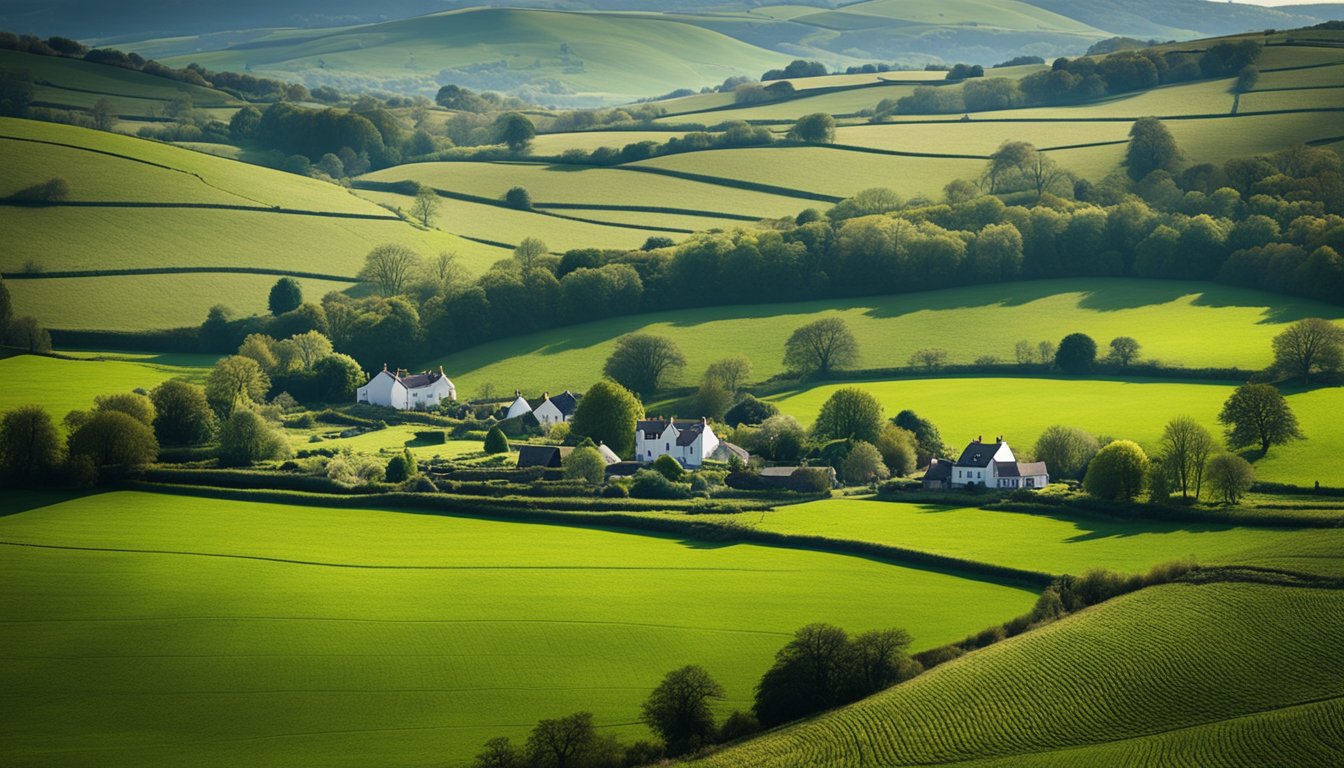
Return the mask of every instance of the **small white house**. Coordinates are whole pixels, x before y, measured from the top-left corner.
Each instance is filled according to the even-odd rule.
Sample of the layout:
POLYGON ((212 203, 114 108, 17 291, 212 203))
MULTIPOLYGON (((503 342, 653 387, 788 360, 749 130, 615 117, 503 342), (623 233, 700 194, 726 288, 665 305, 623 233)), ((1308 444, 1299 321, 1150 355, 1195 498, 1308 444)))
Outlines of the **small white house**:
POLYGON ((516 389, 515 394, 515 399, 509 406, 503 418, 505 420, 516 418, 533 412, 533 407, 516 389))
POLYGON ((569 422, 574 414, 580 396, 567 391, 553 397, 546 392, 542 396, 542 402, 532 412, 543 427, 569 422))
POLYGON ((437 372, 426 371, 420 374, 410 374, 404 369, 399 369, 395 372, 389 371, 386 366, 357 392, 357 402, 403 410, 427 410, 435 408, 442 402, 449 402, 456 399, 456 389, 440 367, 437 372))
POLYGON ((685 467, 697 468, 719 447, 720 441, 713 431, 707 419, 693 420, 641 420, 636 423, 635 458, 642 463, 650 463, 665 454, 670 455, 685 467))
POLYGON ((936 459, 931 463, 925 478, 925 488, 935 485, 951 488, 963 488, 974 485, 1000 489, 1039 489, 1049 484, 1048 468, 1044 462, 1018 462, 1010 447, 1000 435, 994 443, 985 443, 979 438, 969 443, 956 462, 936 459))

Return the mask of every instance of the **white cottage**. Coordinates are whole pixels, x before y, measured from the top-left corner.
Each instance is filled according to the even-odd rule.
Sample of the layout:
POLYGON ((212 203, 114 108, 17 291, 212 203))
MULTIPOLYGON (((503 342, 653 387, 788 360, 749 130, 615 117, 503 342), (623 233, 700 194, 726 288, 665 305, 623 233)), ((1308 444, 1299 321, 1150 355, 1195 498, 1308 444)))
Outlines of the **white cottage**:
POLYGON ((548 392, 543 394, 541 404, 532 410, 534 415, 543 427, 548 427, 555 424, 569 422, 574 414, 580 396, 567 390, 557 396, 550 396, 548 392))
POLYGON ((441 366, 437 372, 426 371, 420 374, 410 374, 404 369, 399 369, 395 372, 389 371, 386 366, 365 385, 357 390, 357 403, 389 407, 400 410, 427 410, 435 408, 442 402, 449 402, 456 399, 456 388, 444 373, 441 366))
POLYGON ((641 420, 637 422, 635 459, 643 463, 650 463, 665 454, 670 455, 685 467, 697 468, 719 447, 720 441, 713 431, 707 419, 693 420, 641 420))
POLYGON ((938 485, 948 488, 963 488, 974 485, 1000 489, 1039 489, 1049 484, 1048 470, 1044 462, 1018 462, 1010 447, 1000 435, 994 443, 983 443, 980 437, 969 443, 955 463, 934 458, 926 474, 924 484, 926 488, 938 485))
POLYGON ((512 419, 533 412, 533 406, 522 396, 520 392, 515 390, 515 399, 509 406, 502 420, 512 419))

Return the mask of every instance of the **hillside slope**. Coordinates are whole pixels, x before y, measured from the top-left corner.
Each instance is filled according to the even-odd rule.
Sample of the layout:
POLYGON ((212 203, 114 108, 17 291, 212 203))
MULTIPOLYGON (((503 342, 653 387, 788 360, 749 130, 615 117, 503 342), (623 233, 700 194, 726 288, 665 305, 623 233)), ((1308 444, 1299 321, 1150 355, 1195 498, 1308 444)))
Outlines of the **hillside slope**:
POLYGON ((1344 628, 1344 592, 1242 584, 1158 586, 1114 600, 1052 625, 951 662, 899 687, 824 716, 749 741, 692 765, 708 768, 761 768, 806 765, 821 768, 881 765, 1084 765, 1335 766, 1344 756, 1344 647, 1333 641, 1344 628))

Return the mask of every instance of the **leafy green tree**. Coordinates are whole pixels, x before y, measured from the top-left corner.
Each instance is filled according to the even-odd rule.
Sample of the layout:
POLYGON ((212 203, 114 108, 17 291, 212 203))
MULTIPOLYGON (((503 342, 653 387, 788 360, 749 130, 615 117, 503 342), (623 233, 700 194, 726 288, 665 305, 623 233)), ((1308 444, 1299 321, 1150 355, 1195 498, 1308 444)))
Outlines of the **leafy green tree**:
POLYGON ((1175 139, 1165 125, 1155 117, 1145 117, 1139 119, 1133 124, 1129 133, 1130 140, 1126 156, 1126 164, 1131 178, 1138 180, 1157 170, 1174 170, 1179 159, 1180 152, 1175 139))
POLYGON ((1210 458, 1206 472, 1209 483, 1215 494, 1225 502, 1231 504, 1237 503, 1242 495, 1252 487, 1255 481, 1254 469, 1251 464, 1241 457, 1231 453, 1223 453, 1210 458))
POLYGON ((50 475, 61 462, 63 451, 59 433, 51 417, 41 405, 23 405, 6 412, 0 419, 0 472, 7 481, 23 484, 30 484, 50 475))
POLYGON ((396 243, 379 245, 366 256, 365 263, 357 277, 362 281, 370 284, 383 296, 398 296, 405 293, 413 276, 422 270, 420 256, 407 246, 396 243))
POLYGON ((774 663, 758 684, 755 697, 755 712, 762 726, 771 727, 841 704, 848 683, 851 654, 848 634, 840 628, 824 624, 810 624, 798 630, 793 639, 776 654, 774 663))
POLYGON ((706 369, 703 381, 715 383, 733 395, 737 394, 747 383, 752 373, 752 362, 744 355, 736 355, 712 362, 706 369))
POLYGON ((494 426, 488 431, 483 446, 484 452, 488 454, 495 454, 508 453, 511 449, 506 436, 498 426, 494 426))
POLYGON ((513 258, 519 265, 523 273, 526 274, 538 268, 541 261, 549 252, 547 245, 540 239, 532 237, 527 237, 513 250, 513 258))
POLYGON ((527 738, 527 753, 532 765, 538 768, 579 768, 598 740, 591 712, 579 712, 567 716, 539 721, 527 738))
POLYGON ((686 360, 676 343, 665 337, 648 334, 629 334, 618 339, 614 350, 604 365, 604 375, 644 397, 652 395, 676 372, 685 367, 686 360))
POLYGON ((203 387, 178 379, 173 379, 164 382, 151 391, 150 396, 156 413, 153 425, 157 439, 164 445, 195 445, 209 441, 215 432, 216 420, 203 387))
POLYGON ((297 309, 302 303, 303 298, 301 285, 292 277, 282 277, 272 286, 268 298, 268 308, 273 316, 278 316, 297 309))
POLYGON ((229 130, 231 138, 237 142, 244 142, 253 140, 257 135, 259 131, 262 117, 261 112, 254 107, 249 105, 234 113, 229 122, 229 130))
POLYGON ((513 153, 524 154, 530 150, 532 142, 536 134, 536 129, 532 121, 522 114, 517 112, 508 112, 499 116, 495 122, 495 130, 500 142, 505 144, 513 153))
POLYGON ((68 441, 70 456, 86 456, 97 467, 111 466, 138 467, 156 460, 159 446, 151 428, 134 417, 120 411, 102 411, 91 414, 71 434, 68 441))
POLYGON ((565 479, 582 480, 592 485, 600 485, 605 481, 606 462, 599 451, 593 445, 583 445, 578 447, 563 459, 562 463, 565 479))
POLYGON ((906 652, 913 639, 906 630, 894 629, 870 630, 852 638, 850 664, 851 690, 845 698, 854 700, 881 690, 918 674, 922 669, 919 664, 906 656, 906 652))
POLYGON ((419 474, 418 465, 412 453, 408 448, 404 448, 402 453, 394 456, 389 460, 384 473, 385 480, 390 483, 400 483, 415 479, 419 474))
POLYGON ((619 456, 629 457, 634 450, 636 422, 644 416, 644 410, 640 400, 630 391, 612 380, 602 380, 590 387, 579 402, 571 422, 571 435, 578 439, 588 438, 597 443, 604 443, 619 456))
POLYGON ((440 200, 436 190, 426 185, 420 185, 411 204, 411 213, 424 227, 428 228, 436 215, 440 206, 440 200))
POLYGON ((858 348, 857 341, 845 322, 839 318, 825 318, 802 326, 795 330, 786 342, 784 364, 790 370, 805 376, 810 375, 825 376, 833 370, 853 365, 858 360, 858 348))
POLYGON ((907 476, 916 469, 918 454, 918 442, 914 433, 890 423, 884 423, 877 439, 876 446, 886 466, 894 476, 907 476))
POLYGON ((270 386, 269 378, 256 361, 250 358, 235 355, 219 360, 211 369, 205 388, 206 397, 212 408, 222 417, 227 417, 241 405, 262 402, 270 386))
POLYGON ((652 469, 662 475, 668 480, 674 482, 680 482, 685 472, 680 463, 669 454, 663 454, 654 461, 651 466, 652 469))
POLYGON ((37 319, 31 316, 20 316, 13 319, 5 330, 5 340, 8 345, 17 347, 31 354, 44 354, 50 352, 52 348, 50 333, 38 323, 37 319))
POLYGON ((1122 366, 1127 366, 1139 357, 1141 346, 1134 338, 1126 336, 1120 336, 1111 340, 1109 358, 1122 366))
POLYGON ((885 479, 890 475, 882 455, 874 445, 862 440, 855 440, 848 454, 841 463, 840 476, 846 482, 852 484, 866 484, 885 479))
POLYGON ((126 393, 114 393, 95 396, 94 402, 94 412, 118 411, 131 416, 147 426, 152 426, 155 420, 156 414, 153 402, 147 397, 137 393, 130 392, 126 393))
POLYGON ((1299 425, 1286 400, 1276 387, 1268 384, 1247 384, 1237 388, 1224 404, 1218 419, 1225 426, 1228 445, 1233 449, 1258 446, 1263 456, 1271 445, 1284 443, 1304 437, 1299 425))
POLYGON ((261 415, 250 409, 238 408, 223 422, 219 432, 219 459, 226 465, 245 466, 264 461, 284 458, 292 454, 288 440, 282 431, 271 426, 261 415))
POLYGON ((519 186, 515 186, 506 191, 504 199, 507 205, 518 210, 529 211, 533 210, 533 203, 529 192, 526 188, 519 186))
POLYGON ((883 419, 883 408, 873 395, 861 389, 853 387, 845 387, 836 390, 823 405, 813 428, 814 434, 823 438, 860 440, 871 443, 876 441, 881 430, 883 419))
POLYGON ((1160 443, 1162 462, 1171 474, 1184 499, 1192 492, 1197 499, 1201 492, 1205 468, 1215 447, 1214 437, 1194 419, 1187 415, 1171 420, 1165 427, 1160 443))
POLYGON ((1033 454, 1036 460, 1045 462, 1051 475, 1061 478, 1082 478, 1089 463, 1101 448, 1095 437, 1082 429, 1061 425, 1053 425, 1046 428, 1035 443, 1033 454))
POLYGON ((1275 367, 1289 375, 1302 377, 1304 384, 1308 385, 1311 372, 1334 372, 1339 370, 1344 363, 1344 329, 1332 322, 1322 318, 1306 318, 1295 323, 1276 336, 1273 341, 1275 367))
POLYGON ((524 754, 506 737, 495 737, 486 742, 482 751, 476 755, 472 764, 472 768, 528 768, 524 754))
POLYGON ((813 113, 801 116, 787 134, 790 140, 816 144, 829 144, 834 143, 835 139, 836 124, 833 116, 827 113, 813 113))
POLYGON ((668 673, 642 705, 642 719, 667 745, 668 753, 673 756, 684 754, 712 741, 716 728, 710 701, 725 699, 725 692, 722 686, 712 678, 704 668, 697 665, 688 665, 668 673))
POLYGON ((948 354, 946 350, 939 348, 921 348, 911 355, 908 361, 910 365, 931 372, 939 369, 946 365, 948 354))
POLYGON ((268 335, 257 333, 246 336, 236 352, 240 356, 254 360, 264 373, 270 374, 277 372, 280 368, 277 352, 277 341, 268 335))
POLYGON ((1097 347, 1095 341, 1085 334, 1079 333, 1072 333, 1062 339, 1054 357, 1055 366, 1067 373, 1077 374, 1089 372, 1095 364, 1097 347))
POLYGON ((706 380, 701 385, 697 391, 694 402, 698 414, 720 421, 733 403, 733 393, 716 381, 706 380))
POLYGON ((778 408, 772 403, 760 400, 752 395, 747 394, 724 414, 724 421, 729 425, 735 427, 744 424, 759 424, 778 413, 778 408))
POLYGON ((118 122, 118 116, 112 102, 106 98, 100 98, 94 104, 89 113, 97 130, 104 131, 111 131, 118 122))
POLYGON ((910 432, 915 436, 917 448, 916 466, 926 466, 933 457, 941 457, 947 453, 947 449, 942 440, 939 430, 932 422, 917 415, 914 411, 907 409, 900 412, 891 421, 897 426, 910 432))
POLYGON ((368 378, 355 360, 347 355, 339 354, 330 354, 316 361, 311 372, 318 383, 314 390, 315 394, 321 401, 331 403, 353 400, 359 387, 363 385, 368 378))
POLYGON ((1132 441, 1120 440, 1108 444, 1099 451, 1089 464, 1083 483, 1085 490, 1090 494, 1099 498, 1130 501, 1136 498, 1143 490, 1144 481, 1149 471, 1149 460, 1140 446, 1132 441))

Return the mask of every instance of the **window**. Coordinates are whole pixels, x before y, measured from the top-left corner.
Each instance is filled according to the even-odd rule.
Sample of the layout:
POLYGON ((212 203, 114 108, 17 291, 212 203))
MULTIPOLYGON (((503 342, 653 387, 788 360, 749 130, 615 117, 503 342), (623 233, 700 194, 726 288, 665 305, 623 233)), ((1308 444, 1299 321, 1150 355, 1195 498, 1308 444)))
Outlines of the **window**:
POLYGON ((665 451, 670 451, 670 444, 665 443, 665 451))

